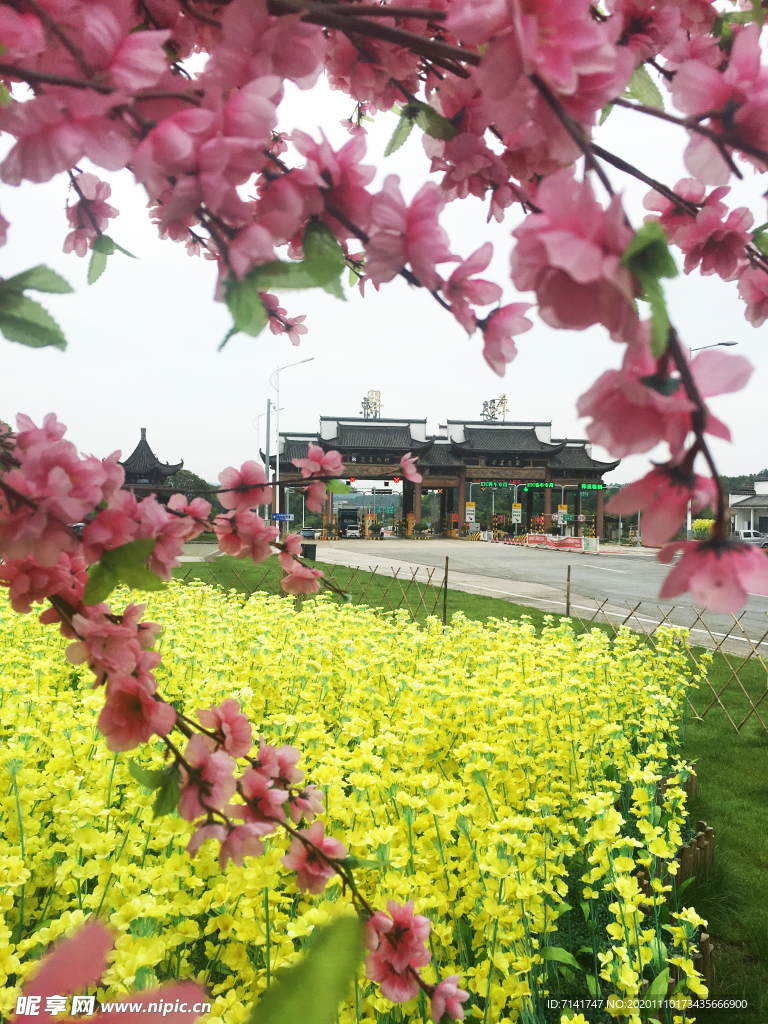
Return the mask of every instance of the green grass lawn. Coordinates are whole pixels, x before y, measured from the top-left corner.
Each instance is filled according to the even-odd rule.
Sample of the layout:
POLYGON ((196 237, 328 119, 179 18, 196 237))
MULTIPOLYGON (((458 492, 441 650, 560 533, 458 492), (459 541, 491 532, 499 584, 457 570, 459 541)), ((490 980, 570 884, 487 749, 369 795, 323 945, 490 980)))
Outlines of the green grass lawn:
MULTIPOLYGON (((715 947, 716 979, 712 998, 749 1000, 749 1010, 736 1013, 713 1011, 697 1017, 708 1024, 768 1024, 768 734, 753 713, 742 726, 750 710, 749 701, 732 675, 735 670, 754 705, 765 695, 758 709, 768 725, 768 677, 759 660, 714 654, 707 676, 731 718, 742 729, 737 733, 719 706, 711 707, 702 721, 699 716, 715 698, 708 685, 690 693, 693 710, 687 713, 682 737, 686 757, 695 761, 698 778, 698 797, 691 805, 692 820, 704 820, 715 829, 715 867, 707 879, 689 885, 683 901, 691 904, 707 919, 715 947)), ((442 570, 435 571, 435 587, 401 581, 319 562, 314 564, 351 597, 352 602, 387 608, 406 600, 415 618, 423 623, 429 613, 443 617, 442 570)), ((174 572, 174 576, 200 579, 245 593, 259 589, 278 594, 282 572, 274 559, 259 567, 224 555, 211 563, 189 563, 174 572)), ((457 611, 482 622, 492 618, 517 619, 526 614, 538 630, 548 621, 563 618, 500 599, 447 590, 447 620, 457 611)), ((691 655, 698 663, 704 649, 691 647, 691 655)))

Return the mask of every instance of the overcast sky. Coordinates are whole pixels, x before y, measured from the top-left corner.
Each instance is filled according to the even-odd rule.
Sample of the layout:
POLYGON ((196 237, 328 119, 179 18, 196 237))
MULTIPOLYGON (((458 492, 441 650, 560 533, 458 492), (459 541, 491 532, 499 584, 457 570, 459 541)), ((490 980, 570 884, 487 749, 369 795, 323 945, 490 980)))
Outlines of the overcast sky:
MULTIPOLYGON (((518 340, 519 356, 501 380, 484 364, 480 332, 471 338, 424 290, 411 288, 399 279, 362 299, 354 288, 343 303, 322 292, 286 292, 280 297, 290 316, 306 314, 309 331, 298 348, 266 331, 256 340, 240 334, 219 354, 216 349, 231 323, 226 307, 213 301, 216 270, 212 262, 186 256, 183 245, 159 241, 147 216, 145 194, 127 171, 114 175, 94 169, 113 186, 112 203, 122 211, 108 232, 139 259, 115 255, 95 286, 86 285, 87 260, 62 254, 68 181, 63 174, 44 186, 3 187, 0 208, 11 224, 8 244, 0 252, 0 272, 4 277, 45 262, 71 281, 75 295, 42 297, 69 339, 68 351, 34 350, 0 339, 5 367, 0 388, 0 417, 11 421, 19 410, 38 420, 55 410, 80 449, 103 456, 118 448, 127 456, 137 444, 142 426, 161 461, 185 460, 185 467, 213 481, 223 467, 256 457, 264 443, 264 420, 269 376, 276 367, 313 356, 314 362, 283 372, 280 429, 316 431, 320 415, 356 416, 368 389, 381 390, 384 417, 427 417, 430 431, 447 418, 480 418, 483 401, 506 393, 510 420, 552 421, 554 436, 583 437, 584 423, 575 416, 575 401, 606 367, 619 365, 624 347, 611 343, 602 327, 583 332, 556 331, 540 323, 518 340)), ((692 347, 733 339, 756 368, 746 391, 712 400, 713 410, 732 427, 733 444, 712 443, 723 473, 756 473, 766 466, 766 329, 747 325, 735 285, 694 274, 667 284, 672 316, 685 343, 692 347)), ((671 185, 684 175, 682 130, 617 108, 599 132, 599 142, 671 185)), ((521 217, 514 209, 502 225, 485 223, 487 206, 472 198, 449 204, 440 220, 450 235, 453 252, 465 257, 490 238, 496 251, 487 275, 505 287, 504 302, 530 300, 532 295, 517 295, 509 279, 510 233, 521 217)), ((349 138, 339 121, 353 110, 351 100, 322 86, 308 93, 289 87, 280 110, 282 130, 323 128, 336 149, 349 138)), ((399 174, 407 201, 423 182, 429 166, 417 128, 401 151, 384 160, 382 153, 397 120, 388 113, 369 126, 369 155, 378 172, 374 189, 389 172, 399 174)), ((750 205, 758 224, 766 220, 765 182, 748 168, 729 199, 750 205)), ((615 188, 625 190, 627 210, 636 226, 642 221, 645 186, 609 168, 615 188)), ((626 459, 610 479, 626 482, 646 472, 647 456, 626 459)), ((664 460, 662 447, 650 457, 664 460)), ((596 458, 610 457, 596 448, 596 458)))

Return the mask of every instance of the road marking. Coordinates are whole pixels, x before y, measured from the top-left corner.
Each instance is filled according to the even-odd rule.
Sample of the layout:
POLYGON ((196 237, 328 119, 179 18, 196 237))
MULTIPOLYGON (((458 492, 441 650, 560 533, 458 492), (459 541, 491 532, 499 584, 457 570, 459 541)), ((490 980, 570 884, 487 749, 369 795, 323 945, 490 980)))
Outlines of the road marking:
POLYGON ((600 566, 595 566, 591 564, 583 564, 584 568, 598 569, 602 571, 617 572, 615 573, 627 574, 629 570, 622 570, 610 569, 606 567, 600 566))

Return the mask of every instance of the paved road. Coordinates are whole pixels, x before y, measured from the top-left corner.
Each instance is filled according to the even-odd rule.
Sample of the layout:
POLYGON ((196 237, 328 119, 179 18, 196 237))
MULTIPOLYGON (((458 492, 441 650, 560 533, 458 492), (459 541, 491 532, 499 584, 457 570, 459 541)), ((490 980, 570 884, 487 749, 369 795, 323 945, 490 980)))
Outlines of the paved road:
MULTIPOLYGON (((731 616, 703 614, 704 626, 696 621, 696 613, 689 600, 659 602, 657 594, 668 568, 658 563, 650 550, 603 550, 599 555, 534 549, 509 545, 441 539, 420 542, 392 538, 384 541, 337 541, 318 543, 318 561, 387 569, 423 566, 442 569, 449 557, 449 586, 503 598, 561 613, 565 611, 566 565, 571 564, 571 599, 574 610, 582 617, 590 617, 599 602, 607 601, 606 610, 614 622, 640 602, 636 615, 638 628, 651 628, 671 608, 670 621, 693 628, 691 640, 713 646, 706 634, 707 627, 715 636, 715 644, 728 632, 737 640, 729 640, 725 649, 748 654, 749 646, 731 616)), ((768 598, 751 595, 739 621, 746 635, 756 643, 764 640, 760 650, 768 652, 768 598)))

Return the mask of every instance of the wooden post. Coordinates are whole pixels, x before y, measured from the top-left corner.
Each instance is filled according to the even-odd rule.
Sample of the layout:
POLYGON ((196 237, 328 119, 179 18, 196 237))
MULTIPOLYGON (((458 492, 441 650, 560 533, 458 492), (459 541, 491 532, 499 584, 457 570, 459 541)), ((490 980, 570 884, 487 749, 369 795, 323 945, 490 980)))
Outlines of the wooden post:
POLYGON ((422 518, 422 482, 418 482, 413 486, 415 487, 414 504, 414 513, 416 522, 420 522, 422 518))

